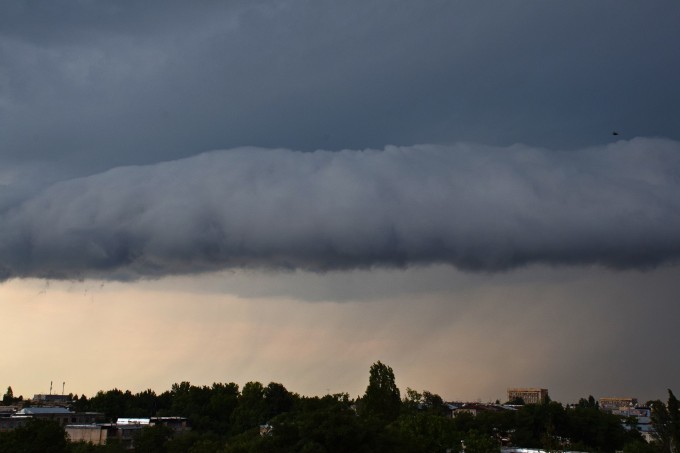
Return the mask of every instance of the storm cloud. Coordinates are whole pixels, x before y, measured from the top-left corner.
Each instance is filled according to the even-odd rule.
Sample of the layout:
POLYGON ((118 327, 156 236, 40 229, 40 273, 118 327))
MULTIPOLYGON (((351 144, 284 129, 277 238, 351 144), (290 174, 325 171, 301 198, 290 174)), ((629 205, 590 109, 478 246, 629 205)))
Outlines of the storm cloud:
POLYGON ((192 5, 175 1, 120 2, 113 5, 66 0, 29 2, 9 0, 0 2, 0 165, 39 161, 62 165, 82 176, 126 165, 143 165, 189 157, 207 150, 252 146, 301 150, 381 148, 388 144, 476 142, 500 146, 523 143, 550 148, 575 148, 606 144, 614 128, 626 139, 642 136, 661 136, 680 141, 680 105, 679 98, 680 56, 677 1, 644 2, 625 0, 551 2, 482 0, 471 2, 436 0, 417 3, 370 0, 336 2, 316 0, 200 2, 192 5))
POLYGON ((59 182, 4 210, 0 227, 0 260, 4 277, 135 279, 239 268, 326 270, 446 263, 466 271, 496 271, 534 263, 556 264, 598 264, 618 268, 640 268, 676 261, 680 253, 680 142, 664 139, 639 138, 581 150, 559 151, 522 146, 493 147, 470 144, 387 147, 383 150, 359 150, 302 152, 285 149, 241 148, 206 153, 184 159, 145 166, 120 167, 96 175, 59 182))

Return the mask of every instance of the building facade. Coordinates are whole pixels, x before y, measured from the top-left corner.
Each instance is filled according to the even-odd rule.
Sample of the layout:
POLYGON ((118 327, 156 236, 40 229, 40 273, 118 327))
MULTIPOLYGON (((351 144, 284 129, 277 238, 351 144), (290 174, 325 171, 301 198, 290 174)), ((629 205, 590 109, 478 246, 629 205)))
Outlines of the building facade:
POLYGON ((544 402, 548 397, 548 390, 541 388, 509 388, 507 391, 508 397, 508 401, 516 400, 521 398, 525 404, 539 404, 544 402))
POLYGON ((90 424, 95 423, 96 419, 102 419, 104 414, 93 412, 74 412, 69 409, 61 407, 25 407, 17 412, 15 416, 22 416, 45 420, 53 420, 64 426, 68 424, 90 424))
POLYGON ((600 409, 607 411, 618 410, 625 408, 630 408, 635 407, 638 403, 637 398, 629 397, 603 397, 599 398, 598 402, 600 409))

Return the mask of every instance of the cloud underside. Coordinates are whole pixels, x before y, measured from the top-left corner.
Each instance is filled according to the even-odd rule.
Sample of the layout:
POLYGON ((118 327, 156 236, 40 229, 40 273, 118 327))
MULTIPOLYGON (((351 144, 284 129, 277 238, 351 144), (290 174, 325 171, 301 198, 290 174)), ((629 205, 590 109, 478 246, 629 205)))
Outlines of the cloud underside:
POLYGON ((470 271, 497 271, 534 263, 578 265, 599 264, 616 268, 648 267, 678 260, 680 249, 680 141, 640 138, 604 146, 572 151, 553 151, 517 145, 505 148, 469 144, 387 147, 383 150, 298 152, 285 149, 241 148, 207 153, 186 159, 145 166, 116 168, 93 176, 62 181, 5 208, 0 221, 0 263, 3 279, 31 277, 63 279, 99 278, 129 280, 239 268, 290 269, 318 271, 444 263, 470 271))

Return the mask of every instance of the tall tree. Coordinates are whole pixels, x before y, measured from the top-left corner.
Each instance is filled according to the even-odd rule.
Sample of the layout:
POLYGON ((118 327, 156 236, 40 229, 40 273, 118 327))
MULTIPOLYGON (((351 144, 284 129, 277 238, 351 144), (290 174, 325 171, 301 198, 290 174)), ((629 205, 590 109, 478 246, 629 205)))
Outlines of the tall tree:
POLYGON ((680 447, 680 405, 678 400, 670 389, 668 389, 669 397, 667 407, 668 405, 668 411, 671 428, 671 435, 673 447, 674 451, 678 451, 680 447))
POLYGON ((231 427, 234 433, 240 433, 249 429, 256 427, 260 424, 267 422, 264 414, 265 410, 264 387, 261 383, 257 382, 249 382, 245 384, 238 399, 238 404, 231 416, 231 427))
POLYGON ((373 417, 387 421, 395 420, 399 415, 401 405, 400 392, 395 382, 395 377, 392 368, 378 361, 372 365, 370 369, 369 384, 361 401, 361 414, 364 416, 373 417))
POLYGON ((264 416, 267 420, 282 413, 290 411, 294 403, 294 397, 282 384, 272 382, 263 390, 264 404, 265 411, 264 416))
POLYGON ((8 405, 12 404, 14 400, 14 396, 13 391, 11 386, 8 386, 6 393, 3 396, 3 401, 2 399, 3 404, 8 405))
POLYGON ((667 406, 658 400, 651 403, 651 419, 654 429, 654 435, 656 439, 661 445, 664 452, 672 453, 676 453, 680 444, 680 406, 677 399, 671 390, 668 388, 669 397, 667 406))

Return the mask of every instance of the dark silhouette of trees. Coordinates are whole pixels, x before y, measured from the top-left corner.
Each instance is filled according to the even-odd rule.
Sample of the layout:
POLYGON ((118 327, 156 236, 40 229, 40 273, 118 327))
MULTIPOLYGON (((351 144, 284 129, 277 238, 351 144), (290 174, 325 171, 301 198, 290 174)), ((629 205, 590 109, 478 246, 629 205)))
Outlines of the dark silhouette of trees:
POLYGON ((393 420, 397 418, 399 414, 401 406, 400 392, 395 382, 395 377, 392 368, 379 361, 371 365, 368 386, 364 395, 360 402, 360 414, 365 417, 386 420, 393 420))
POLYGON ((172 429, 161 425, 142 428, 135 438, 134 443, 135 451, 141 453, 167 453, 169 443, 173 435, 172 429))
POLYGON ((595 399, 591 394, 587 399, 585 398, 580 398, 578 403, 577 406, 583 408, 599 408, 599 405, 595 399))
POLYGON ((283 413, 271 420, 272 431, 265 441, 274 451, 322 451, 335 452, 358 451, 375 451, 371 448, 376 444, 376 433, 357 416, 346 393, 320 397, 298 397, 293 411, 283 413))
POLYGON ((4 405, 11 405, 14 401, 14 396, 13 391, 11 386, 8 386, 7 390, 3 397, 2 401, 4 405))
POLYGON ((34 419, 29 421, 26 425, 4 433, 0 437, 0 453, 66 453, 70 451, 70 446, 64 429, 56 422, 48 420, 42 420, 34 419))
POLYGON ((661 447, 663 452, 672 453, 677 453, 680 446, 680 410, 678 400, 670 389, 668 389, 669 396, 667 406, 658 400, 651 403, 651 420, 654 427, 654 436, 661 447))
POLYGON ((244 386, 238 399, 238 404, 231 417, 232 429, 232 433, 239 433, 257 427, 267 421, 264 415, 265 410, 264 391, 263 385, 259 382, 247 382, 244 386))
MULTIPOLYGON (((601 411, 593 397, 583 398, 572 408, 553 401, 524 405, 511 411, 498 407, 473 414, 465 413, 452 417, 448 406, 440 396, 431 392, 408 389, 402 402, 392 368, 378 361, 370 367, 368 385, 363 396, 354 401, 345 393, 317 397, 306 397, 290 392, 280 383, 247 382, 241 390, 235 383, 215 383, 210 386, 197 386, 187 382, 174 383, 170 390, 159 394, 150 389, 137 393, 116 389, 99 392, 90 399, 83 395, 74 398, 73 409, 80 411, 101 411, 110 420, 120 417, 187 416, 192 430, 178 434, 161 425, 141 429, 136 440, 135 452, 197 453, 218 452, 384 452, 460 452, 464 445, 466 453, 488 453, 500 451, 500 439, 509 439, 516 446, 560 450, 637 453, 677 453, 680 442, 680 405, 670 389, 668 403, 652 402, 652 420, 657 431, 657 443, 645 443, 636 429, 631 429, 633 421, 601 411)), ((64 429, 56 423, 33 421, 22 428, 0 434, 0 452, 25 452, 120 453, 124 446, 113 442, 103 447, 82 443, 67 444, 64 429)))

